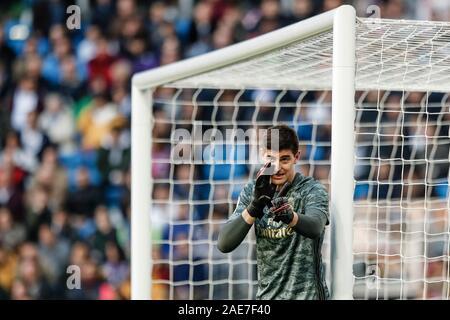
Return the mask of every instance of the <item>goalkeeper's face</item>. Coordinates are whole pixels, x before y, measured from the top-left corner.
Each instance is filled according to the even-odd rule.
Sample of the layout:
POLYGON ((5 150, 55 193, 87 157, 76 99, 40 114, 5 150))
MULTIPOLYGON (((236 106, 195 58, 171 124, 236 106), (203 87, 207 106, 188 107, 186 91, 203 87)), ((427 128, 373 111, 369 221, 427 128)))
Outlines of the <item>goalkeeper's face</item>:
POLYGON ((289 180, 291 183, 295 175, 295 165, 299 157, 299 153, 295 154, 289 149, 278 151, 266 150, 263 155, 264 162, 271 162, 271 168, 273 168, 271 179, 271 183, 278 185, 282 185, 289 180))

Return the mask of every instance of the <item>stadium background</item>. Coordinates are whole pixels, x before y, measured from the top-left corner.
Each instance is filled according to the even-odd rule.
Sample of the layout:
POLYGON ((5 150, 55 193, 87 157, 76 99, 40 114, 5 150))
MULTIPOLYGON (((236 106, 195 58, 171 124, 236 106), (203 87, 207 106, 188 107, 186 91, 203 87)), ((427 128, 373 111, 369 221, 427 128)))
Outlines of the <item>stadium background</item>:
MULTIPOLYGON (((367 16, 366 9, 371 4, 379 5, 381 17, 447 21, 450 17, 450 1, 388 0, 383 1, 303 0, 224 1, 220 0, 187 1, 89 0, 74 2, 59 0, 2 0, 0 4, 0 299, 130 299, 129 265, 130 249, 130 79, 134 73, 211 51, 270 31, 334 8, 345 3, 354 4, 359 16, 367 16), (66 7, 74 3, 81 7, 81 30, 68 30, 66 7), (66 284, 68 265, 78 265, 81 269, 81 290, 68 290, 66 284)), ((155 237, 168 240, 181 239, 187 236, 187 226, 180 225, 170 234, 163 223, 155 229, 155 237)), ((152 167, 153 177, 168 177, 170 165, 158 163, 152 167)), ((154 199, 167 199, 169 191, 165 184, 154 186, 154 199)), ((162 137, 170 136, 170 127, 162 125, 154 128, 153 136, 162 137)), ((167 298, 167 288, 161 284, 153 288, 153 298, 167 298)), ((174 270, 175 280, 187 279, 188 270, 182 265, 174 270)), ((168 278, 168 270, 163 266, 155 268, 153 277, 159 279, 168 278)), ((169 150, 154 145, 153 157, 167 158, 169 150)), ((178 166, 174 179, 184 179, 189 173, 189 168, 178 166)), ((171 206, 159 206, 153 208, 155 216, 167 214, 171 206)), ((187 198, 189 189, 179 185, 175 192, 179 198, 187 198)), ((226 219, 229 209, 215 211, 214 219, 226 219)), ((320 141, 330 141, 330 130, 321 130, 320 141)), ((302 126, 298 136, 308 138, 310 130, 302 126)), ((328 149, 315 154, 315 160, 327 157, 328 149)), ((155 117, 165 117, 164 108, 156 108, 155 117)), ((219 180, 229 176, 226 169, 213 178, 219 180)), ((249 175, 243 166, 233 174, 242 176, 249 175)), ((316 178, 323 180, 329 173, 318 170, 316 178)), ((154 255, 164 256, 165 246, 154 255)), ((187 250, 180 247, 176 250, 182 256, 187 250)), ((204 275, 200 269, 195 275, 200 280, 204 275)), ((186 297, 181 289, 175 298, 186 297)), ((307 150, 301 155, 305 159, 309 158, 307 150)), ((202 169, 194 173, 201 179, 202 169)))

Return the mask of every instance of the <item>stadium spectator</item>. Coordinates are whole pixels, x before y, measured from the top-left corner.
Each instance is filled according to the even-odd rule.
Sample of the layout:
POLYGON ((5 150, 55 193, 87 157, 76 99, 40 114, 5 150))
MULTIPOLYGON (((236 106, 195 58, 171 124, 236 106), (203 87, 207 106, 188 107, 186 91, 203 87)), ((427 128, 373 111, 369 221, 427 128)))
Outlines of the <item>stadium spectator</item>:
POLYGON ((51 143, 56 144, 63 155, 74 151, 76 147, 74 140, 76 131, 74 118, 72 112, 64 102, 62 96, 57 93, 46 95, 44 111, 40 114, 38 122, 39 123, 39 127, 49 138, 51 143))
POLYGON ((27 114, 27 120, 25 125, 22 129, 20 133, 20 141, 25 153, 29 156, 28 157, 34 158, 33 161, 38 162, 41 157, 42 152, 49 143, 49 140, 43 131, 38 128, 38 120, 36 111, 32 111, 27 114))
POLYGON ((116 288, 120 287, 121 284, 129 278, 129 274, 130 268, 128 263, 126 262, 124 254, 120 247, 116 243, 112 241, 108 241, 105 246, 106 262, 102 265, 102 271, 107 282, 116 288))
POLYGON ((80 275, 81 277, 80 286, 83 290, 66 290, 66 297, 70 299, 91 300, 96 300, 100 299, 100 293, 103 282, 100 275, 99 266, 91 259, 89 258, 80 264, 76 265, 80 267, 80 275))
MULTIPOLYGON (((0 167, 0 206, 6 207, 13 215, 13 220, 22 222, 24 218, 24 212, 23 193, 20 186, 14 183, 14 173, 13 168, 9 168, 6 166, 2 166, 4 167, 0 167)), ((22 174, 22 171, 18 170, 17 173, 22 174)))
POLYGON ((58 88, 59 93, 67 98, 77 101, 83 98, 85 93, 87 89, 87 85, 86 78, 77 72, 77 62, 74 55, 68 55, 61 59, 61 79, 58 88))
POLYGON ((101 205, 95 209, 95 223, 96 229, 93 235, 89 238, 89 243, 92 249, 92 258, 99 262, 104 262, 106 257, 106 253, 105 249, 108 242, 113 242, 111 243, 117 244, 117 240, 116 229, 111 223, 109 215, 108 210, 105 206, 101 205))
POLYGON ((37 110, 38 112, 42 111, 42 96, 38 89, 38 85, 36 80, 28 76, 24 76, 19 79, 17 87, 13 90, 12 97, 11 125, 14 130, 21 131, 26 124, 26 119, 29 112, 37 110))
POLYGON ((210 43, 211 35, 214 30, 215 26, 213 19, 212 12, 213 14, 212 8, 213 9, 211 2, 207 1, 201 1, 196 4, 194 9, 193 18, 188 29, 188 40, 189 46, 186 52, 186 57, 190 57, 202 54, 207 52, 211 50, 210 43))
POLYGON ((122 185, 124 172, 126 171, 130 164, 130 156, 131 158, 130 149, 129 138, 124 130, 124 119, 117 118, 117 119, 111 126, 111 132, 104 140, 98 151, 98 167, 102 175, 103 182, 106 186, 113 185, 122 185))
MULTIPOLYGON (((94 24, 87 27, 83 38, 78 45, 76 49, 76 54, 79 60, 86 64, 97 56, 97 43, 100 39, 102 35, 102 32, 98 24, 94 24)), ((102 6, 99 3, 97 6, 98 7, 102 6)), ((104 16, 97 18, 106 18, 104 16)))
POLYGON ((38 246, 39 258, 42 264, 42 268, 46 275, 50 285, 56 286, 60 280, 62 276, 66 271, 64 268, 67 263, 68 257, 70 250, 70 243, 65 239, 61 238, 57 238, 56 234, 52 231, 49 224, 43 224, 39 226, 38 237, 38 246))
POLYGON ((44 149, 40 166, 30 178, 29 185, 30 190, 39 186, 49 191, 49 206, 53 209, 61 207, 64 203, 67 192, 68 178, 67 173, 63 167, 59 165, 57 149, 53 146, 50 145, 44 149))
POLYGON ((38 240, 38 236, 39 230, 42 224, 47 224, 51 222, 51 218, 52 212, 49 206, 49 195, 48 190, 41 186, 37 186, 27 194, 27 207, 26 222, 28 234, 27 237, 30 241, 37 242, 38 240))
MULTIPOLYGON (((57 86, 61 85, 62 79, 62 63, 64 60, 66 58, 73 55, 73 51, 70 39, 67 36, 63 35, 56 38, 52 44, 53 46, 53 51, 46 56, 43 61, 42 70, 42 74, 45 79, 53 86, 57 86)), ((85 79, 87 74, 86 65, 82 63, 77 63, 76 69, 74 70, 78 78, 85 79)))
POLYGON ((153 245, 152 250, 152 258, 155 263, 153 268, 152 279, 156 280, 152 285, 152 299, 157 300, 164 300, 169 298, 169 286, 162 282, 157 281, 159 280, 163 280, 167 281, 170 277, 170 273, 169 264, 161 262, 162 256, 160 247, 157 245, 153 245))
POLYGON ((111 84, 111 78, 110 69, 112 65, 117 59, 112 50, 108 41, 105 37, 100 37, 96 43, 96 53, 95 57, 88 62, 88 80, 91 81, 96 78, 99 77, 106 81, 108 88, 110 88, 111 84))
MULTIPOLYGON (((101 32, 105 34, 110 31, 110 25, 115 13, 116 8, 114 6, 115 1, 111 0, 97 0, 92 11, 92 26, 99 28, 101 32)), ((86 38, 90 38, 88 35, 86 38)))
POLYGON ((86 217, 93 217, 95 208, 102 202, 101 194, 99 189, 91 183, 89 172, 86 167, 80 167, 76 172, 76 185, 75 189, 69 192, 65 204, 67 209, 70 214, 80 215, 86 217))
POLYGON ((12 287, 14 282, 15 274, 17 266, 17 257, 14 251, 9 250, 2 246, 0 241, 0 299, 5 299, 8 297, 8 293, 11 292, 12 287))
POLYGON ((26 242, 21 247, 19 253, 17 276, 23 285, 27 296, 33 299, 48 299, 53 298, 53 291, 48 280, 43 272, 40 262, 38 250, 36 245, 30 242, 26 242))
POLYGON ((145 22, 145 26, 146 30, 149 35, 149 42, 158 53, 161 49, 162 44, 165 38, 167 38, 169 30, 168 29, 172 27, 172 31, 174 32, 173 26, 168 19, 168 15, 167 6, 164 1, 155 1, 150 5, 147 18, 145 22))
POLYGON ((4 248, 6 250, 15 250, 26 238, 26 230, 22 224, 14 221, 10 210, 6 207, 0 207, 0 248, 4 248))
POLYGON ((308 18, 314 15, 314 1, 310 0, 293 0, 292 12, 288 17, 290 23, 294 23, 308 18))
POLYGON ((405 17, 407 13, 407 6, 404 1, 398 0, 380 0, 379 3, 381 10, 381 17, 388 19, 400 19, 405 17))
POLYGON ((6 74, 11 74, 12 68, 13 63, 16 58, 16 55, 14 51, 7 44, 5 40, 4 24, 0 22, 0 61, 2 61, 3 65, 4 69, 5 67, 6 74))
POLYGON ((102 142, 108 135, 111 131, 113 121, 119 117, 119 113, 116 105, 110 102, 108 93, 104 92, 95 94, 92 103, 85 109, 81 113, 78 120, 78 127, 82 136, 82 147, 87 150, 90 150, 99 148, 102 142))
POLYGON ((23 280, 19 279, 15 279, 13 282, 11 289, 11 300, 31 300, 32 298, 30 294, 29 294, 25 284, 23 280))

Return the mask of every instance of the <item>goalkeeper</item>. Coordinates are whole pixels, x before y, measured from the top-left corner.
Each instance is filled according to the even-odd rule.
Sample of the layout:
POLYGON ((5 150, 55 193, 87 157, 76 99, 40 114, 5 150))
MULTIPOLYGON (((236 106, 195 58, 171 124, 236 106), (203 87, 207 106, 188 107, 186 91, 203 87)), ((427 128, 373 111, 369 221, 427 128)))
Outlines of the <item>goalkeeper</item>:
POLYGON ((225 253, 231 252, 241 243, 253 224, 255 224, 258 274, 258 284, 257 299, 329 299, 329 293, 326 285, 321 253, 325 227, 329 222, 328 195, 324 187, 312 178, 295 172, 295 165, 299 157, 298 146, 299 142, 295 131, 286 125, 273 126, 267 130, 267 147, 263 150, 266 163, 257 174, 256 180, 249 183, 241 191, 235 211, 219 233, 218 244, 219 250, 225 253), (275 145, 271 140, 274 136, 279 138, 278 150, 271 150, 271 145, 275 145))

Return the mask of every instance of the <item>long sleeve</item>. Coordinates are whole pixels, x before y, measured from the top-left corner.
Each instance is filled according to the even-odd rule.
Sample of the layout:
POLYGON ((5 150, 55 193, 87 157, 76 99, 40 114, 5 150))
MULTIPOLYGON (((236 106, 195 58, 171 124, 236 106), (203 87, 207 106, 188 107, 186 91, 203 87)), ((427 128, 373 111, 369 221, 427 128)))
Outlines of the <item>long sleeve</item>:
POLYGON ((221 252, 225 253, 229 253, 239 246, 239 245, 245 238, 248 232, 252 226, 244 221, 242 214, 250 202, 253 188, 251 184, 247 184, 241 192, 239 196, 237 205, 234 211, 229 220, 222 228, 219 233, 218 240, 218 248, 221 252))
POLYGON ((297 224, 291 228, 302 235, 308 238, 314 239, 320 236, 326 224, 326 219, 322 212, 321 212, 316 209, 309 209, 303 214, 298 214, 299 218, 297 224))
POLYGON ((222 228, 219 234, 218 241, 218 249, 224 253, 228 253, 232 251, 239 246, 239 245, 245 238, 249 230, 251 229, 252 225, 246 223, 242 216, 238 217, 238 218, 228 221, 222 228))
POLYGON ((297 232, 306 237, 314 239, 320 236, 326 226, 329 222, 328 194, 323 186, 319 184, 317 184, 309 190, 305 198, 305 203, 302 209, 302 212, 297 213, 299 218, 297 224, 292 228, 297 232))

